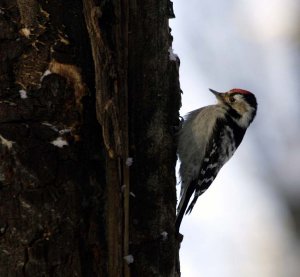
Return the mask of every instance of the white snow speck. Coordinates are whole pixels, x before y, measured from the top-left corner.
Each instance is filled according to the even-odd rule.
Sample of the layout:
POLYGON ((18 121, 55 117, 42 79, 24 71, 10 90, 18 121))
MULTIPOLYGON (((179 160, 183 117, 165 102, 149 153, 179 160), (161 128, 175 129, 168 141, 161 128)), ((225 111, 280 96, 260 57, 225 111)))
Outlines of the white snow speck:
POLYGON ((55 140, 51 141, 51 145, 52 144, 57 147, 62 148, 65 146, 68 146, 68 142, 64 139, 61 137, 57 137, 55 140))
POLYGON ((42 82, 45 76, 52 74, 50 70, 48 68, 43 74, 40 79, 41 83, 42 82))
POLYGON ((174 52, 171 46, 170 46, 168 50, 169 54, 169 59, 172 61, 177 61, 178 57, 174 52))
POLYGON ((22 90, 19 90, 20 97, 23 99, 24 99, 28 98, 27 93, 25 90, 21 89, 22 90))
POLYGON ((126 187, 126 185, 122 185, 121 187, 121 191, 124 192, 126 187))
POLYGON ((165 231, 164 230, 161 234, 163 242, 164 240, 165 242, 168 238, 168 233, 165 231))
POLYGON ((126 166, 130 167, 133 163, 133 158, 132 157, 128 157, 126 160, 126 166))
POLYGON ((128 256, 124 256, 124 260, 125 260, 127 264, 130 264, 134 262, 134 258, 133 255, 126 255, 128 256))
POLYGON ((137 196, 132 192, 130 192, 130 195, 135 198, 137 196))
POLYGON ((11 149, 13 145, 14 142, 12 141, 10 141, 6 139, 2 136, 0 134, 0 140, 1 144, 5 146, 9 149, 11 149))

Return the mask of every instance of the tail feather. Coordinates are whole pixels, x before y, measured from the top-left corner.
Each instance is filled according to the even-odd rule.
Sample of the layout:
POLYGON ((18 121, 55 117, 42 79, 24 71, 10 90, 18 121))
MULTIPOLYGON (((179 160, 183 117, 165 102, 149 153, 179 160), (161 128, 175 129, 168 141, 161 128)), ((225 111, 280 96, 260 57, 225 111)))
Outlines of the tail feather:
POLYGON ((178 211, 175 224, 176 232, 177 233, 179 233, 180 226, 184 215, 188 205, 189 201, 191 197, 194 192, 196 185, 195 187, 196 182, 192 182, 184 192, 182 196, 181 197, 178 207, 178 211))
POLYGON ((195 192, 194 197, 192 201, 188 207, 187 211, 186 209, 186 214, 192 213, 191 212, 199 196, 203 194, 206 190, 206 188, 201 190, 200 189, 198 185, 195 190, 195 192))

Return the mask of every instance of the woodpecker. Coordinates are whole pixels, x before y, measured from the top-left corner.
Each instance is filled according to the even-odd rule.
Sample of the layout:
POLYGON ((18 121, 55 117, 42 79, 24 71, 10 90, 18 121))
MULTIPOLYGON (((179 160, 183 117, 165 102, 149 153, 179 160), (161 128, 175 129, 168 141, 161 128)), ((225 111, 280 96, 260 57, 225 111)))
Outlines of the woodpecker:
POLYGON ((217 98, 217 104, 200 108, 189 113, 183 123, 178 135, 178 156, 181 162, 179 172, 181 180, 181 184, 180 201, 177 208, 176 229, 178 234, 183 215, 191 212, 199 196, 206 191, 216 177, 219 171, 226 162, 230 159, 241 142, 247 129, 256 116, 257 108, 257 102, 254 94, 246 90, 236 88, 227 92, 222 93, 209 89, 217 98), (194 196, 191 202, 189 201, 194 193, 194 196))

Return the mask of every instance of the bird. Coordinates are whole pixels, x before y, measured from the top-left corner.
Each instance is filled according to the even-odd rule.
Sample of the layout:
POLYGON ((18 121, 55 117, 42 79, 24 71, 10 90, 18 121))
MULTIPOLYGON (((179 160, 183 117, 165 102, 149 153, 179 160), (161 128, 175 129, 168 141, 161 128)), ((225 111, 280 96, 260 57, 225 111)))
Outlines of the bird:
POLYGON ((222 167, 232 156, 240 144, 244 136, 247 129, 254 119, 257 112, 257 101, 255 95, 249 91, 243 89, 235 88, 225 92, 218 92, 212 89, 208 89, 217 97, 217 104, 206 106, 191 112, 186 116, 178 133, 178 143, 177 152, 180 162, 179 172, 181 185, 180 200, 177 209, 177 213, 175 225, 176 232, 179 233, 180 226, 184 215, 191 212, 199 196, 207 190, 216 177, 219 171, 222 167))

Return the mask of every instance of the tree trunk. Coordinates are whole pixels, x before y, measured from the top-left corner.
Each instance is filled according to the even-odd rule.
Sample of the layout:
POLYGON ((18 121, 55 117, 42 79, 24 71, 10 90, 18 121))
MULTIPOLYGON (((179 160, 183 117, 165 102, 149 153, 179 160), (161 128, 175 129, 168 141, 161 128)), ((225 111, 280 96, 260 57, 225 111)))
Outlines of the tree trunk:
POLYGON ((180 104, 180 90, 178 78, 178 60, 169 58, 171 39, 168 24, 171 4, 166 0, 74 1, 0 0, 0 230, 0 276, 179 276, 178 245, 174 231, 176 197, 175 188, 176 137, 174 129, 178 124, 178 112, 180 104))

